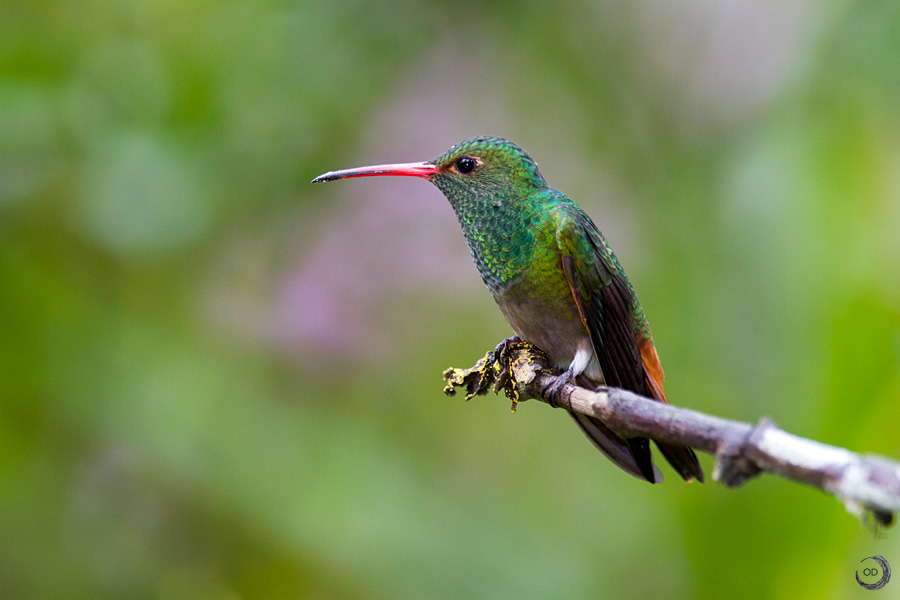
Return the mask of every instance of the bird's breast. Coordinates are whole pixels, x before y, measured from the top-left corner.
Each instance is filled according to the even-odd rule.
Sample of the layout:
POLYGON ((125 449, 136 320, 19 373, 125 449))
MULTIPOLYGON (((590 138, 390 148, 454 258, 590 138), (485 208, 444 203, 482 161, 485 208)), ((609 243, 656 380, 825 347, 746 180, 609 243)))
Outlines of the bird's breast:
MULTIPOLYGON (((561 266, 556 270, 538 275, 525 271, 506 286, 494 291, 493 295, 504 316, 518 336, 542 349, 558 368, 564 369, 569 367, 580 348, 592 349, 590 337, 582 321, 561 266)), ((593 379, 602 378, 595 358, 588 367, 586 374, 593 379)))

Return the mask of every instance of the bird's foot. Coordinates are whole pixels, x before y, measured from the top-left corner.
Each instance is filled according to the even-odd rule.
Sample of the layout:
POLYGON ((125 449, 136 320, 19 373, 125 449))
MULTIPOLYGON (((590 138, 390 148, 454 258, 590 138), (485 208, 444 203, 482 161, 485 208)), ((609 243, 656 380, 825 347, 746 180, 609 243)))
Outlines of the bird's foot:
POLYGON ((493 352, 495 361, 501 362, 506 360, 508 366, 508 357, 511 346, 513 347, 522 344, 527 344, 518 336, 512 336, 505 339, 496 346, 493 352))
MULTIPOLYGON (((443 377, 447 384, 444 389, 445 394, 452 397, 456 392, 456 387, 465 387, 467 392, 465 398, 466 402, 476 395, 486 394, 491 387, 495 393, 499 393, 501 389, 512 402, 511 412, 515 413, 520 397, 513 366, 523 360, 529 361, 529 357, 544 356, 540 349, 515 335, 498 344, 494 350, 488 353, 471 368, 467 369, 450 368, 444 372, 443 377)), ((529 363, 533 368, 540 368, 532 357, 529 363)))
POLYGON ((494 386, 495 393, 499 393, 500 389, 503 389, 506 396, 512 401, 511 406, 511 412, 515 414, 520 397, 511 368, 512 362, 512 350, 518 347, 525 347, 529 348, 533 347, 518 336, 512 336, 507 338, 495 347, 494 351, 495 369, 497 377, 494 386))
POLYGON ((574 370, 571 366, 568 369, 556 377, 545 387, 543 391, 548 400, 550 405, 555 407, 564 406, 565 402, 564 394, 566 385, 574 382, 575 377, 574 370))

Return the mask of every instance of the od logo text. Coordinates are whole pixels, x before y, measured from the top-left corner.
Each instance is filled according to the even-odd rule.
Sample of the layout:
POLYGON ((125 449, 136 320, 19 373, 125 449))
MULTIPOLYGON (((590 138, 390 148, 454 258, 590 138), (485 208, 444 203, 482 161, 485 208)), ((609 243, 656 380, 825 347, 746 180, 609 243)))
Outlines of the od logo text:
POLYGON ((865 582, 860 579, 860 571, 856 570, 856 580, 860 586, 868 590, 878 590, 882 588, 889 582, 891 574, 891 569, 889 564, 883 556, 877 555, 865 558, 861 562, 867 564, 862 570, 862 574, 871 582, 865 582), (876 577, 880 577, 872 583, 871 580, 876 577))

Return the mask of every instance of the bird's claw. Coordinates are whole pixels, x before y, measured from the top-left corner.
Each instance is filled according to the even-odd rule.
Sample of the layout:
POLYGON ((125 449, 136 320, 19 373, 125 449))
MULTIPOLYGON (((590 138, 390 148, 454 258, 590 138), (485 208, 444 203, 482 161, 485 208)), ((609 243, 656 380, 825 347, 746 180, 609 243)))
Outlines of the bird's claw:
POLYGON ((574 372, 571 367, 553 379, 551 383, 544 388, 544 394, 549 401, 550 405, 555 407, 564 405, 563 396, 566 385, 574 382, 574 372))
POLYGON ((511 346, 526 344, 519 336, 512 336, 505 339, 496 346, 493 352, 495 361, 502 361, 506 359, 508 365, 508 356, 511 346))
POLYGON ((467 401, 476 395, 482 395, 492 388, 494 392, 499 393, 501 389, 512 402, 511 412, 515 413, 520 398, 520 394, 512 367, 513 362, 521 356, 514 350, 523 349, 533 353, 542 353, 538 348, 522 340, 517 336, 513 336, 498 344, 494 350, 488 353, 471 368, 467 369, 450 368, 444 372, 443 377, 447 384, 444 389, 445 394, 452 397, 456 392, 456 387, 466 386, 466 393, 465 400, 467 401))

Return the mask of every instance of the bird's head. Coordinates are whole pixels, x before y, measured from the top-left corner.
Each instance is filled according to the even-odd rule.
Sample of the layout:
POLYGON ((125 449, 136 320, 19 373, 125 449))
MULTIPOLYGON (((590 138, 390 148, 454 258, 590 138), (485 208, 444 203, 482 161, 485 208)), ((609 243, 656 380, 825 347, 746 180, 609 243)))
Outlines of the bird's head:
POLYGON ((329 172, 314 178, 313 183, 353 177, 378 176, 414 176, 430 180, 443 192, 454 206, 470 204, 474 201, 495 201, 499 199, 509 199, 526 195, 532 191, 545 188, 547 184, 535 163, 524 150, 509 140, 495 137, 476 137, 455 145, 440 156, 428 162, 378 165, 329 172))

